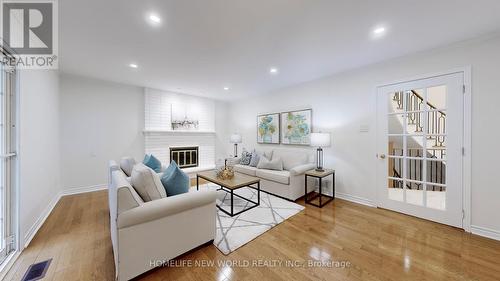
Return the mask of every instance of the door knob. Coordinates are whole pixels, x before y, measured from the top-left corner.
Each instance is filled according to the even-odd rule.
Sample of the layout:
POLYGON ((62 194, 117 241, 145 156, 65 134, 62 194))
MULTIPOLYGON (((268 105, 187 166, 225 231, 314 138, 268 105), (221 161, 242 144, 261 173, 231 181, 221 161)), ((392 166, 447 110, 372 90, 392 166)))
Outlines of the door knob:
POLYGON ((386 155, 385 154, 381 154, 380 157, 381 159, 385 159, 386 157, 386 155))

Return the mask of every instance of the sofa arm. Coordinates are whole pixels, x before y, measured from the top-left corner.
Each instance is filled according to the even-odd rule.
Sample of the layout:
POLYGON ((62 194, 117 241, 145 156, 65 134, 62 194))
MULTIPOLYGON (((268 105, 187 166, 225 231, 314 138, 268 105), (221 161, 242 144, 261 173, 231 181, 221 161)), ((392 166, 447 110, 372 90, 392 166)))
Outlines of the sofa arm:
POLYGON ((109 167, 111 174, 114 171, 121 170, 120 166, 118 164, 115 160, 110 160, 109 163, 109 167))
POLYGON ((240 164, 241 158, 242 157, 230 157, 226 158, 227 162, 225 162, 229 165, 233 165, 240 164))
POLYGON ((155 200, 147 202, 138 207, 125 211, 118 216, 118 224, 117 222, 118 229, 120 229, 147 222, 179 213, 202 206, 213 203, 215 212, 216 191, 211 190, 191 192, 155 200))
POLYGON ((110 160, 109 163, 108 184, 108 188, 111 187, 112 181, 112 175, 114 171, 118 171, 121 170, 121 169, 115 160, 110 160))
POLYGON ((306 164, 305 164, 297 166, 289 170, 290 174, 295 176, 296 175, 304 174, 307 171, 315 168, 316 166, 315 164, 310 163, 306 164))

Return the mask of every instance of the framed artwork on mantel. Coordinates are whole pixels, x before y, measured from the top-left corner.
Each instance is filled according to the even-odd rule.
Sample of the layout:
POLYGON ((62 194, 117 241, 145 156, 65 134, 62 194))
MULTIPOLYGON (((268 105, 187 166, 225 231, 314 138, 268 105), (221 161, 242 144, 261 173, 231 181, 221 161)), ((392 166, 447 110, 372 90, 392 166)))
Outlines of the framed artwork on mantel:
POLYGON ((310 145, 310 135, 312 131, 312 109, 306 109, 304 110, 284 112, 281 113, 281 125, 282 129, 281 136, 281 144, 300 145, 310 145))
POLYGON ((257 142, 261 144, 280 144, 280 113, 272 113, 270 114, 261 115, 257 116, 257 142))
POLYGON ((179 130, 180 131, 195 131, 199 130, 199 123, 198 113, 194 107, 189 105, 185 103, 176 103, 171 105, 171 127, 173 131, 179 130))

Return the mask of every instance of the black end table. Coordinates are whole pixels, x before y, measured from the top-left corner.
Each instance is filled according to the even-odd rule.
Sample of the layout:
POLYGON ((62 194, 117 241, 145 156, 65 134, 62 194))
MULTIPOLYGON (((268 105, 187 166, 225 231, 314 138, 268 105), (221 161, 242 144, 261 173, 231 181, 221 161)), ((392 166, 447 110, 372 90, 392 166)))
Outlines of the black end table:
POLYGON ((323 171, 310 170, 305 173, 305 203, 321 208, 327 204, 331 201, 335 199, 335 170, 331 169, 326 169, 323 171), (310 198, 309 198, 307 190, 308 186, 308 180, 307 182, 308 177, 313 177, 319 179, 319 192, 310 198), (332 177, 332 185, 333 183, 332 195, 322 194, 322 179, 331 175, 332 177), (312 201, 319 197, 319 204, 313 203, 312 201), (325 198, 328 200, 324 201, 321 199, 325 198))

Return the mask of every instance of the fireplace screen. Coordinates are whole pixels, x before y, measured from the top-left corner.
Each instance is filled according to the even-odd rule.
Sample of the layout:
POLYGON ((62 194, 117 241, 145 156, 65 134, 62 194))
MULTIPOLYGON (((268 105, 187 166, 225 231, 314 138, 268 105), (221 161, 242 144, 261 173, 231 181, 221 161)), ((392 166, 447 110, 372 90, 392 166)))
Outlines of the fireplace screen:
POLYGON ((198 147, 171 147, 170 150, 170 163, 172 160, 176 162, 180 168, 198 167, 198 147))

